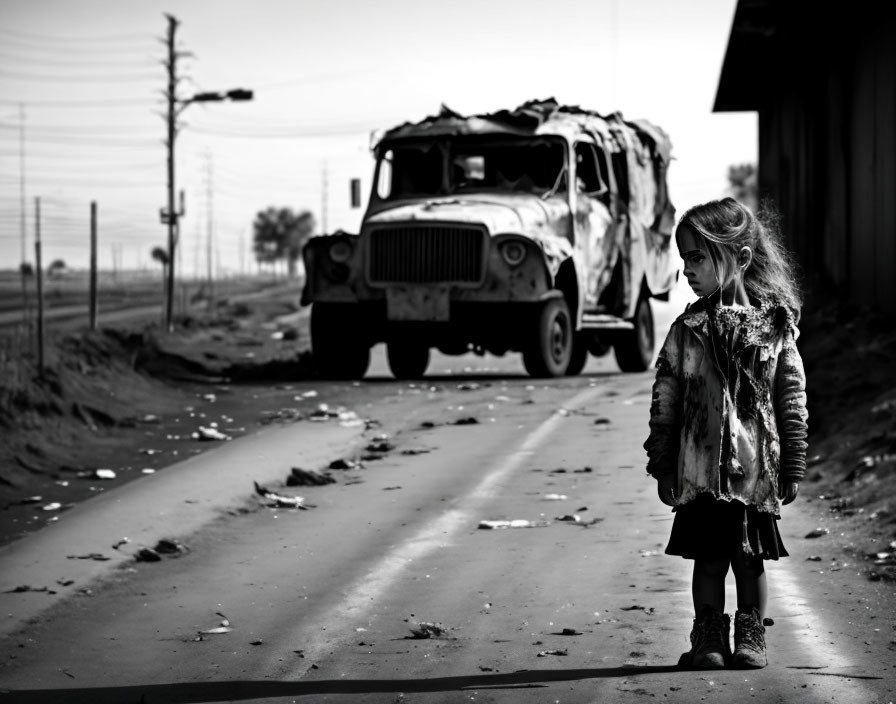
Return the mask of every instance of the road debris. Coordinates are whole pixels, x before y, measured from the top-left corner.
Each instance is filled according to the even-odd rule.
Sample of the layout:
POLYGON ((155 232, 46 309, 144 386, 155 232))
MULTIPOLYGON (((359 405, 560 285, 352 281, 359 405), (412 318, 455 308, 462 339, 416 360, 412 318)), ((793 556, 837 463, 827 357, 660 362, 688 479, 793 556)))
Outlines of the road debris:
POLYGON ((386 440, 380 440, 369 444, 365 448, 366 452, 379 453, 386 453, 396 448, 394 444, 386 440))
POLYGON ((197 431, 192 433, 192 438, 202 441, 226 441, 232 438, 217 429, 216 424, 213 423, 209 426, 200 426, 197 431))
POLYGON ((349 460, 342 458, 330 462, 328 468, 332 470, 343 470, 362 469, 364 465, 360 462, 355 460, 349 460))
POLYGON ((537 657, 558 656, 568 656, 568 649, 553 649, 549 650, 540 651, 537 655, 537 657))
POLYGON ((155 549, 144 547, 138 550, 134 557, 135 561, 140 562, 157 562, 161 561, 162 557, 155 549))
POLYGON ((479 420, 475 417, 463 417, 458 419, 454 423, 454 425, 468 425, 479 424, 479 420))
POLYGON ((185 553, 189 550, 185 545, 175 540, 167 539, 163 538, 158 541, 154 548, 157 553, 164 555, 180 555, 185 553))
POLYGON ((66 559, 81 559, 99 561, 107 561, 113 559, 100 553, 89 553, 84 555, 68 555, 66 559))
POLYGON ((46 587, 33 587, 29 585, 20 585, 4 592, 5 593, 13 593, 36 592, 42 592, 50 594, 56 594, 57 592, 46 587))
POLYGON ((829 534, 829 529, 822 527, 818 527, 806 534, 804 538, 808 539, 812 539, 821 537, 829 534))
POLYGON ((112 480, 116 478, 116 473, 114 470, 105 468, 99 468, 95 469, 91 476, 96 479, 108 480, 112 480))
POLYGON ((234 630, 230 627, 226 626, 222 626, 198 631, 199 635, 215 635, 228 633, 234 630))
POLYGON ((548 493, 543 495, 542 494, 542 499, 548 501, 564 501, 568 499, 568 496, 564 494, 552 493, 548 493))
POLYGON ((307 470, 297 467, 293 467, 290 474, 286 480, 286 486, 314 486, 325 485, 338 481, 328 473, 322 473, 315 470, 307 470))
POLYGON ((62 509, 62 504, 58 502, 52 502, 43 506, 42 509, 44 511, 56 511, 62 509))
POLYGON ((525 528, 544 527, 550 525, 551 521, 537 520, 516 519, 512 520, 483 520, 478 523, 478 528, 481 529, 525 528))
POLYGON ((122 546, 130 543, 130 539, 126 537, 123 537, 111 546, 112 548, 116 550, 122 546))
POLYGON ((415 626, 410 629, 412 634, 411 638, 416 639, 422 639, 437 638, 443 636, 447 630, 441 623, 427 622, 420 622, 415 626))
POLYGON ((256 494, 266 499, 266 505, 270 508, 296 508, 306 510, 312 506, 306 505, 304 497, 294 496, 287 496, 278 494, 263 487, 256 482, 254 483, 256 494))

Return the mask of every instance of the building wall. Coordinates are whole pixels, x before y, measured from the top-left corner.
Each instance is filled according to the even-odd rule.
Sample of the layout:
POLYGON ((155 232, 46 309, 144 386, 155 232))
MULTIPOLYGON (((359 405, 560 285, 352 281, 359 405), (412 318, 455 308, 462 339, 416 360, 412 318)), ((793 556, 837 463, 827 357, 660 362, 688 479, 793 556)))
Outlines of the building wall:
MULTIPOLYGON (((759 112, 759 194, 771 196, 782 215, 782 227, 789 247, 796 252, 811 292, 831 292, 843 298, 870 305, 887 314, 896 316, 896 18, 887 17, 881 6, 869 5, 865 10, 808 21, 793 5, 768 5, 775 36, 764 48, 775 57, 762 62, 775 68, 755 78, 747 104, 759 112)), ((752 51, 741 51, 731 59, 735 67, 751 60, 752 51)))

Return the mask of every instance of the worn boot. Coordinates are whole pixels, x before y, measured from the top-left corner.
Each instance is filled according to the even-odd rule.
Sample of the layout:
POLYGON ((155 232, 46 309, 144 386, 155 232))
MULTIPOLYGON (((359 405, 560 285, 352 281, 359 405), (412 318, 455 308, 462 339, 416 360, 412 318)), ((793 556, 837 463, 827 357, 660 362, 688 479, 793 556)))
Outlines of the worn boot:
POLYGON ((692 630, 690 634, 691 650, 681 655, 678 665, 685 668, 702 669, 724 668, 731 660, 731 653, 729 636, 730 632, 730 616, 716 611, 710 607, 705 606, 694 620, 692 630))
POLYGON ((735 616, 735 629, 734 633, 735 649, 732 663, 735 668, 762 668, 767 666, 767 658, 764 634, 765 630, 757 609, 754 608, 746 612, 738 610, 735 616))

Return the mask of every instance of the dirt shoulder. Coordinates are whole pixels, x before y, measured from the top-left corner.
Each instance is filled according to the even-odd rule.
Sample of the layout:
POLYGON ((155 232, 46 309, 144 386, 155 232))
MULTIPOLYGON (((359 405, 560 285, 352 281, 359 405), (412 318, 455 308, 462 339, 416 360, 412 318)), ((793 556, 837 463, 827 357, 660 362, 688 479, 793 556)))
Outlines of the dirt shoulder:
MULTIPOLYGON (((5 382, 0 392, 0 546, 53 520, 67 509, 100 493, 218 445, 226 437, 240 437, 268 424, 298 422, 322 402, 340 400, 303 397, 293 384, 311 379, 306 311, 297 310, 293 297, 232 305, 212 321, 180 320, 176 333, 166 333, 153 326, 136 329, 117 327, 53 338, 42 379, 27 348, 9 337, 0 348, 0 364, 5 382)), ((896 579, 896 430, 896 327, 893 322, 854 306, 828 302, 805 312, 799 344, 807 370, 810 420, 810 466, 798 500, 810 504, 818 524, 818 559, 828 569, 854 568, 869 579, 896 579)))

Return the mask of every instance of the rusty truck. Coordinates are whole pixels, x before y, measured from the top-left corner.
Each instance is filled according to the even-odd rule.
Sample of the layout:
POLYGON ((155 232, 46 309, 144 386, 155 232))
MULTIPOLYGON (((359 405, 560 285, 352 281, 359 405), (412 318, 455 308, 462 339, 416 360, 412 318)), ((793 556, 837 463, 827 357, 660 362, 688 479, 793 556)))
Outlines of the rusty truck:
POLYGON ((426 373, 433 348, 448 355, 521 353, 525 370, 534 378, 580 374, 590 355, 604 355, 612 349, 622 372, 646 371, 654 355, 654 326, 650 298, 667 299, 678 275, 669 250, 675 212, 666 183, 672 144, 662 128, 646 120, 625 120, 619 112, 604 115, 550 99, 527 102, 514 109, 464 116, 443 107, 438 114, 386 130, 372 145, 375 164, 368 202, 358 234, 340 232, 311 238, 302 251, 306 277, 300 302, 309 306, 313 363, 324 378, 357 379, 367 373, 372 345, 385 342, 389 368, 397 379, 417 379, 426 373))

